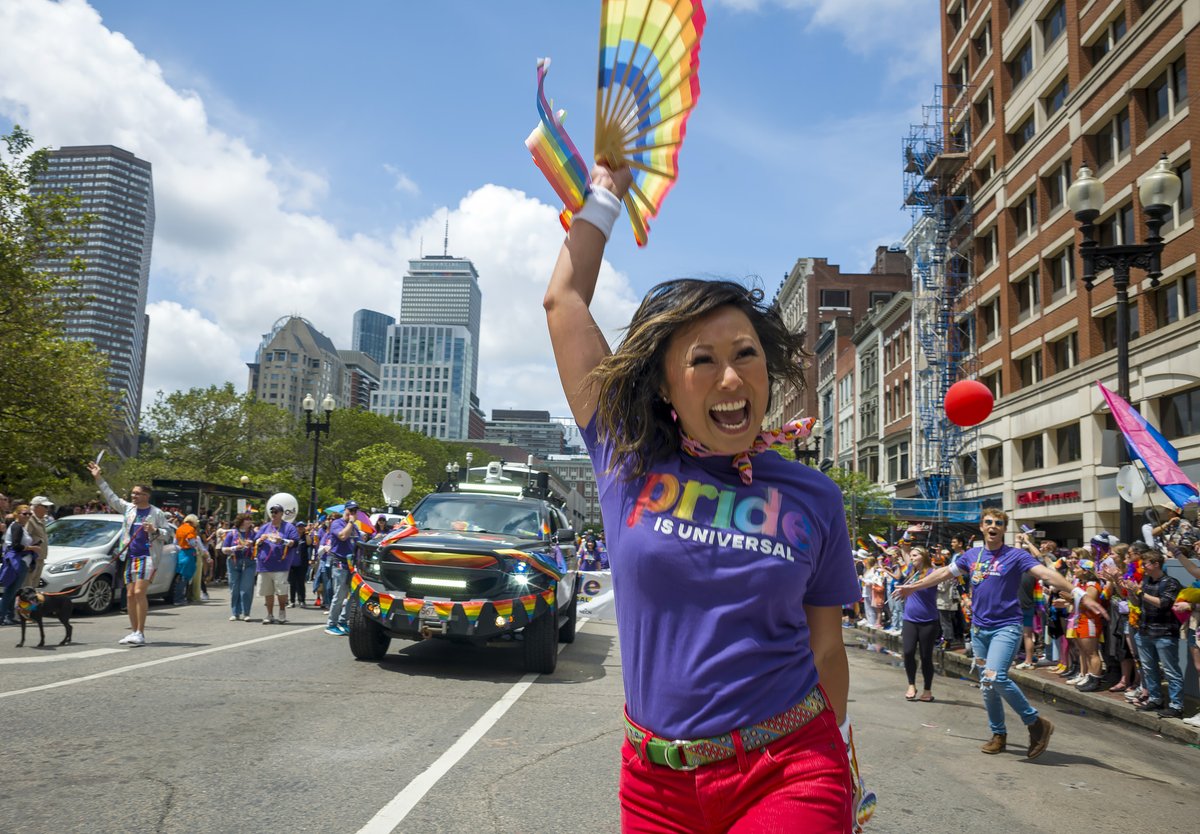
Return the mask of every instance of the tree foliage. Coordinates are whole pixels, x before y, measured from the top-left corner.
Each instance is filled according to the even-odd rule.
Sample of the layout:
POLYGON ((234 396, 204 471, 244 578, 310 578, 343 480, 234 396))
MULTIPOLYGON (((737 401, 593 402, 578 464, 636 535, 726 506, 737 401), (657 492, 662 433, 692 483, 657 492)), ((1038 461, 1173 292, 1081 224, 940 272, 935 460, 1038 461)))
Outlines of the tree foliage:
POLYGON ((90 343, 65 339, 64 314, 66 298, 79 284, 73 276, 85 267, 80 258, 68 258, 70 248, 78 243, 76 236, 93 218, 77 211, 78 198, 55 192, 34 193, 34 186, 47 170, 49 156, 44 149, 32 150, 33 139, 16 125, 10 133, 0 138, 0 288, 0 453, 0 471, 6 489, 18 494, 66 488, 72 476, 112 428, 116 402, 105 381, 105 362, 90 343), (50 264, 66 268, 62 272, 45 268, 50 264))
POLYGON ((403 504, 410 508, 421 498, 433 491, 435 484, 426 479, 427 463, 411 451, 400 449, 388 443, 378 443, 363 448, 346 466, 345 479, 349 497, 364 506, 380 505, 382 497, 381 485, 384 477, 393 470, 402 470, 409 473, 413 480, 413 489, 403 504))
POLYGON ((892 516, 890 496, 881 486, 869 479, 866 474, 850 470, 834 468, 826 474, 839 486, 843 494, 848 528, 853 536, 864 537, 868 534, 886 534, 889 529, 897 523, 897 519, 892 516))

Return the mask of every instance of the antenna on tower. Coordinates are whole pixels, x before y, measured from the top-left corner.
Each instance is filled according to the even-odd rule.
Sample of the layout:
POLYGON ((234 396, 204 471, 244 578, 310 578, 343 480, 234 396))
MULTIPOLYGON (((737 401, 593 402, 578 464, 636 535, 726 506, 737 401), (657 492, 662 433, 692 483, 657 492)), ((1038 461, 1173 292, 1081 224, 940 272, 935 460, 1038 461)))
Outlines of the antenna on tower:
POLYGON ((444 244, 444 251, 443 253, 444 257, 448 257, 448 209, 447 207, 445 221, 444 244))

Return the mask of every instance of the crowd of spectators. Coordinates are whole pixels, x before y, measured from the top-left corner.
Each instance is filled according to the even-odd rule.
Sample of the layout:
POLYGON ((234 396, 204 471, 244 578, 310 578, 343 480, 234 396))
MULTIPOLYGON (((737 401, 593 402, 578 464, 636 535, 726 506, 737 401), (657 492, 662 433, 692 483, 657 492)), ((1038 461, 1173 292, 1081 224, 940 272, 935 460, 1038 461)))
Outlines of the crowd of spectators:
MULTIPOLYGON (((1024 643, 1015 660, 1016 669, 1043 669, 1083 692, 1119 692, 1138 709, 1200 727, 1200 713, 1185 718, 1183 692, 1186 673, 1180 662, 1180 643, 1200 676, 1200 545, 1196 528, 1172 507, 1147 512, 1141 540, 1125 543, 1103 531, 1082 547, 1064 548, 1049 538, 1037 538, 1027 526, 1016 537, 1016 543, 1105 607, 1108 619, 1077 612, 1070 595, 1045 589, 1031 572, 1024 575, 1020 590, 1024 643), (1191 582, 1166 574, 1168 559, 1175 559, 1191 582)), ((855 555, 862 588, 861 605, 846 612, 845 624, 872 627, 902 638, 911 700, 916 697, 914 656, 920 644, 909 635, 931 628, 906 628, 906 602, 895 589, 918 580, 931 568, 946 564, 974 545, 966 536, 954 536, 947 545, 919 544, 904 539, 869 551, 862 541, 855 555)), ((944 648, 970 650, 971 588, 966 576, 939 583, 936 596, 936 642, 944 648)))

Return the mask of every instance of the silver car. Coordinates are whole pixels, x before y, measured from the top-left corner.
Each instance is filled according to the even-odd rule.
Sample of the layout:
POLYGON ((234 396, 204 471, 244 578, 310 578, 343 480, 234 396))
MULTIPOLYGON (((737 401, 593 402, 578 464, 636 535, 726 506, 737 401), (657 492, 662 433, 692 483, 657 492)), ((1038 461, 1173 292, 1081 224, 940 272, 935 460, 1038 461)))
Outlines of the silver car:
MULTIPOLYGON (((70 593, 74 603, 93 613, 104 613, 113 605, 115 593, 119 593, 121 579, 118 573, 125 564, 114 558, 118 553, 123 516, 116 514, 80 514, 63 517, 47 524, 48 551, 38 590, 47 594, 70 593)), ((173 600, 176 578, 176 545, 167 544, 147 592, 150 597, 159 596, 168 603, 173 600)))

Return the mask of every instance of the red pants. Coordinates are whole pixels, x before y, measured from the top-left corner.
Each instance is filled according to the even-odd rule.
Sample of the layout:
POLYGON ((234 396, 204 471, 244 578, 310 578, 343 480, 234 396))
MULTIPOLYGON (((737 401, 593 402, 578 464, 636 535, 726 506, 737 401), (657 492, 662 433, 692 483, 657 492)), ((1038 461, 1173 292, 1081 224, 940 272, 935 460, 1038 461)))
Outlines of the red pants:
POLYGON ((623 834, 725 832, 736 834, 803 832, 814 834, 851 834, 852 787, 849 761, 833 712, 827 709, 799 730, 760 749, 689 771, 677 771, 642 760, 636 748, 626 739, 622 749, 623 764, 620 782, 621 825, 623 834))

